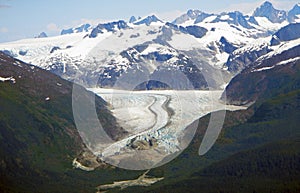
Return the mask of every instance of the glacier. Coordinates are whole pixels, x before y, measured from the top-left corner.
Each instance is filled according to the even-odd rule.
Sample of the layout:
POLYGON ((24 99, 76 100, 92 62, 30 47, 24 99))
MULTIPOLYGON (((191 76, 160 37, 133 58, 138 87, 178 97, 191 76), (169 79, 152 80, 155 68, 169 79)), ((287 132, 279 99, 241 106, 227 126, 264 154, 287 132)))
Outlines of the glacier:
POLYGON ((209 113, 220 110, 235 110, 244 109, 247 107, 239 106, 225 105, 225 102, 219 100, 223 90, 205 91, 198 91, 192 90, 188 91, 168 90, 138 91, 118 90, 114 89, 90 88, 89 90, 102 97, 108 103, 110 108, 120 125, 126 129, 130 134, 123 139, 109 144, 98 144, 98 148, 93 149, 93 152, 104 161, 116 166, 128 169, 145 169, 158 166, 158 165, 166 162, 165 158, 174 156, 186 148, 192 139, 198 125, 188 129, 186 128, 196 120, 209 113), (141 150, 132 148, 131 146, 133 141, 140 141, 156 143, 156 146, 150 146, 141 150))

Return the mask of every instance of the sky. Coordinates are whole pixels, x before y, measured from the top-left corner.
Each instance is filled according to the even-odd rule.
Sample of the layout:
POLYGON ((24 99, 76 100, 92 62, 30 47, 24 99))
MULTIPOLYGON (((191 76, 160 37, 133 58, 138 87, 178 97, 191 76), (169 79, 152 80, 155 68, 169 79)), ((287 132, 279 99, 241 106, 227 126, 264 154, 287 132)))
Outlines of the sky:
MULTIPOLYGON (((132 15, 144 17, 151 14, 155 14, 160 18, 166 21, 171 21, 185 12, 190 9, 196 9, 210 13, 217 13, 231 11, 235 10, 240 11, 246 14, 251 14, 255 8, 264 2, 264 0, 191 0, 184 1, 180 0, 94 0, 0 0, 0 42, 4 42, 33 37, 42 32, 46 32, 50 36, 59 35, 61 30, 64 29, 77 26, 81 24, 88 23, 95 24, 103 22, 122 19, 127 21, 132 15)), ((275 8, 287 10, 291 9, 299 0, 268 0, 273 3, 275 8)))

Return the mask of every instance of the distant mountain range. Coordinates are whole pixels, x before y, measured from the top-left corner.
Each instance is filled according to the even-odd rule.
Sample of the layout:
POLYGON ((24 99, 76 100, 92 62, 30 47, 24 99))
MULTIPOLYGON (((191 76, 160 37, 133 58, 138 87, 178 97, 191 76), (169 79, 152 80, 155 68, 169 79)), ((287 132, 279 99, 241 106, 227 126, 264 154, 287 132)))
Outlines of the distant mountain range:
MULTIPOLYGON (((68 80, 74 81, 88 87, 122 87, 119 83, 124 81, 124 77, 128 82, 127 87, 141 89, 173 88, 178 89, 192 89, 178 83, 170 85, 161 83, 167 79, 174 78, 180 74, 185 77, 193 89, 221 89, 237 73, 241 71, 245 66, 239 62, 247 64, 267 52, 274 43, 273 35, 281 28, 291 23, 297 23, 299 14, 299 4, 295 5, 291 11, 276 10, 270 2, 265 2, 250 15, 244 15, 238 11, 216 14, 211 14, 196 10, 191 10, 170 22, 163 21, 154 15, 138 18, 131 16, 129 23, 123 20, 95 25, 85 24, 73 28, 62 30, 61 36, 47 37, 43 34, 44 39, 28 39, 0 44, 0 50, 12 56, 50 71, 68 80), (255 54, 239 56, 240 50, 251 49, 248 47, 258 48, 255 54), (131 75, 137 79, 132 82, 128 79, 131 75), (172 74, 172 77, 167 77, 172 74)), ((178 77, 178 82, 183 82, 183 79, 178 77)))

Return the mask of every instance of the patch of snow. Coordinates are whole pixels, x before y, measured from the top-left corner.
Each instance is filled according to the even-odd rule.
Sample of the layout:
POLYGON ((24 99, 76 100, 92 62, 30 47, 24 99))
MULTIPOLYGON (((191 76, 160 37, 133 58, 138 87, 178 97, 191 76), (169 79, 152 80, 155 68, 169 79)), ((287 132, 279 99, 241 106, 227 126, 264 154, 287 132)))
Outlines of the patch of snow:
POLYGON ((252 52, 250 51, 260 50, 262 48, 270 45, 271 37, 266 37, 268 38, 260 38, 253 42, 242 47, 235 50, 232 54, 234 56, 238 57, 242 54, 246 52, 252 52))
POLYGON ((257 69, 256 69, 250 72, 258 72, 267 70, 272 69, 277 65, 273 65, 275 66, 265 67, 257 69))
POLYGON ((216 19, 218 17, 215 15, 211 16, 210 16, 204 19, 203 22, 204 23, 209 23, 216 19))
POLYGON ((227 61, 229 56, 229 54, 225 52, 221 52, 223 53, 218 53, 217 52, 216 57, 218 61, 219 62, 215 63, 215 67, 216 66, 220 68, 222 68, 227 61))
POLYGON ((268 53, 266 57, 273 57, 271 56, 279 54, 283 52, 299 45, 300 45, 300 38, 298 39, 293 40, 289 41, 283 42, 281 44, 274 46, 270 47, 275 51, 273 51, 269 53, 268 53))
POLYGON ((229 15, 223 15, 219 18, 222 20, 227 20, 232 19, 232 17, 231 19, 229 15))
POLYGON ((295 57, 297 58, 291 58, 287 60, 283 61, 282 61, 276 65, 284 65, 295 61, 300 60, 300 57, 295 57))
POLYGON ((279 24, 277 23, 272 23, 268 18, 264 17, 255 17, 255 19, 259 25, 260 28, 272 31, 276 31, 281 28, 289 24, 288 21, 285 21, 279 24))
POLYGON ((295 57, 297 58, 291 58, 287 60, 282 61, 272 66, 259 68, 259 69, 252 70, 251 72, 258 72, 272 69, 277 66, 288 64, 292 62, 300 60, 300 57, 295 57))
POLYGON ((78 168, 85 171, 92 171, 95 169, 93 168, 87 167, 82 165, 81 163, 77 161, 77 158, 75 158, 72 163, 72 165, 76 168, 78 168))
POLYGON ((14 79, 11 75, 11 77, 3 78, 5 77, 0 77, 0 80, 1 82, 10 81, 14 84, 16 83, 15 77, 14 79))
POLYGON ((181 24, 179 25, 184 27, 194 25, 195 20, 190 19, 181 24))
POLYGON ((157 44, 152 44, 148 46, 141 54, 142 55, 147 55, 151 53, 157 52, 161 54, 177 55, 177 52, 174 50, 168 49, 170 48, 165 48, 164 46, 157 44))
POLYGON ((168 42, 170 45, 176 49, 183 50, 192 50, 194 48, 203 48, 204 50, 204 46, 203 46, 198 42, 196 38, 190 35, 181 33, 176 33, 172 36, 172 40, 168 42))
POLYGON ((300 23, 300 14, 296 15, 294 16, 296 16, 295 21, 296 23, 300 23))

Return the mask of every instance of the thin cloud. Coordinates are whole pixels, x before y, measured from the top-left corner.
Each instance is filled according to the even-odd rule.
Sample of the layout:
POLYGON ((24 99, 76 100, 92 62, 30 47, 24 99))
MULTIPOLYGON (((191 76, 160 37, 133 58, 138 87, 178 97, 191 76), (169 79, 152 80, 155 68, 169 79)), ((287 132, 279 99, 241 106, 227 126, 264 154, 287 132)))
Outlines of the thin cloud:
POLYGON ((101 23, 106 23, 116 21, 116 18, 115 20, 111 19, 112 20, 96 19, 90 19, 82 18, 78 20, 75 20, 73 21, 68 24, 62 26, 62 29, 67 29, 71 28, 78 27, 84 24, 89 24, 93 26, 95 26, 101 23))
POLYGON ((115 21, 118 19, 105 20, 103 19, 90 19, 82 18, 79 20, 72 21, 71 25, 65 25, 64 28, 73 27, 74 27, 84 24, 89 24, 94 26, 99 24, 100 23, 105 23, 115 21))
MULTIPOLYGON (((252 14, 256 8, 263 4, 266 0, 257 0, 259 1, 251 2, 243 2, 229 5, 228 7, 222 10, 217 11, 219 12, 226 11, 226 12, 230 11, 234 11, 238 10, 243 13, 245 14, 252 15, 252 14)), ((297 0, 267 0, 270 1, 272 3, 275 9, 284 10, 290 10, 296 3, 297 5, 297 0)))
POLYGON ((53 32, 59 32, 60 30, 60 28, 54 23, 50 23, 46 26, 48 31, 53 32))
POLYGON ((12 8, 11 7, 10 5, 0 4, 0 9, 8 8, 12 8))
POLYGON ((234 11, 238 10, 243 13, 246 14, 247 14, 251 15, 256 8, 262 4, 262 1, 258 1, 254 2, 250 2, 252 3, 247 2, 239 3, 230 5, 227 9, 226 7, 226 11, 234 11))
POLYGON ((4 27, 1 27, 0 29, 0 33, 5 33, 9 32, 8 28, 4 27))
POLYGON ((298 0, 283 0, 285 1, 281 0, 270 0, 271 4, 272 2, 273 4, 276 9, 285 10, 289 10, 293 8, 293 6, 297 4, 298 2, 298 0))
POLYGON ((184 12, 177 10, 168 12, 155 13, 155 16, 156 14, 159 18, 160 19, 161 19, 165 21, 169 21, 171 22, 176 18, 183 14, 184 12))

